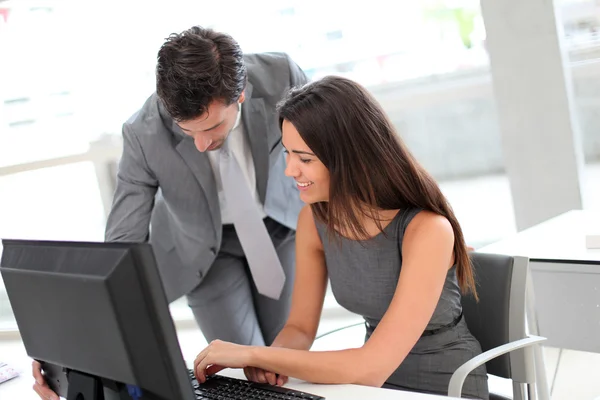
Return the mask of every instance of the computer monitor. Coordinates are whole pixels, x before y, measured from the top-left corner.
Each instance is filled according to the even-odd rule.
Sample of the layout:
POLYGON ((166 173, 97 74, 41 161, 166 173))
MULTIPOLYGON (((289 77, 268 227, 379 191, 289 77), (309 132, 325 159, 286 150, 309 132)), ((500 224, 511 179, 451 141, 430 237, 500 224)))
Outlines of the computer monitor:
POLYGON ((2 240, 4 249, 0 263, 0 269, 19 330, 29 356, 44 363, 46 372, 54 375, 50 379, 62 396, 70 400, 191 400, 196 399, 181 352, 152 250, 150 244, 69 242, 2 240), (67 381, 56 374, 56 367, 66 375, 67 381))

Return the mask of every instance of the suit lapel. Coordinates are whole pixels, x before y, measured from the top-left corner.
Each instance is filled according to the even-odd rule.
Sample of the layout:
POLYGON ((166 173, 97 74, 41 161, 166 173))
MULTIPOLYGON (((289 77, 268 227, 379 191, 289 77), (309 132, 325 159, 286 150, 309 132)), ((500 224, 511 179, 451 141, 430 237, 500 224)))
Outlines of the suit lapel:
MULTIPOLYGON (((159 111, 164 124, 174 135, 176 149, 190 169, 201 187, 208 204, 214 228, 217 233, 221 231, 221 216, 217 188, 215 179, 209 159, 206 153, 203 153, 197 150, 191 137, 188 137, 168 114, 164 108, 160 100, 158 100, 159 111)), ((202 210, 197 211, 202 213, 202 210)))
POLYGON ((246 89, 246 100, 242 107, 242 121, 249 140, 255 169, 257 189, 260 200, 264 205, 265 201, 268 175, 269 159, 269 152, 267 138, 267 124, 266 126, 267 117, 263 99, 261 98, 251 98, 252 86, 248 81, 246 89))
POLYGON ((217 187, 213 171, 207 154, 197 150, 191 138, 183 138, 177 146, 177 150, 192 172, 202 188, 208 204, 213 224, 216 232, 219 232, 222 223, 221 218, 217 187))

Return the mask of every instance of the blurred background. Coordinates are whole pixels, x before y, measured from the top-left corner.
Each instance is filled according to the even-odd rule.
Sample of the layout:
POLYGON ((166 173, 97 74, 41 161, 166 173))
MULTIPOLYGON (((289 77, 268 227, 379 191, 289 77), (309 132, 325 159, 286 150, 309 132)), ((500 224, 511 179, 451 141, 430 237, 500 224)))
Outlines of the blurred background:
MULTIPOLYGON (((121 124, 140 107, 153 90, 156 53, 166 36, 198 24, 227 32, 239 42, 245 52, 287 51, 312 80, 330 74, 342 75, 364 84, 382 104, 410 149, 438 181, 460 219, 468 244, 477 248, 502 239, 517 231, 511 188, 506 171, 482 13, 478 0, 367 1, 355 2, 336 0, 291 0, 217 1, 171 0, 167 2, 65 0, 29 1, 0 1, 0 238, 19 238, 103 241, 104 223, 112 198, 116 163, 120 155, 121 124)), ((565 71, 573 85, 572 110, 582 148, 584 164, 580 177, 583 208, 600 210, 600 0, 556 0, 554 5, 564 53, 565 71)), ((17 329, 0 280, 0 332, 17 329)), ((184 320, 191 317, 184 302, 175 302, 172 307, 174 316, 184 320)), ((328 307, 335 309, 335 300, 328 298, 328 307)), ((600 362, 591 365, 600 372, 600 362)))

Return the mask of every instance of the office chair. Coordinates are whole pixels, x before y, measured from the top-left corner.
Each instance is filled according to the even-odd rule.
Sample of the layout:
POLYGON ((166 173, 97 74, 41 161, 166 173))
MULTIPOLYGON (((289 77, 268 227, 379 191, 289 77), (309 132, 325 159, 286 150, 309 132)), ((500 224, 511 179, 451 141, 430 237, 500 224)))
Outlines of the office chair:
MULTIPOLYGON (((528 258, 473 252, 470 257, 473 263, 479 298, 479 303, 470 295, 462 297, 463 314, 470 331, 480 343, 483 353, 467 362, 457 369, 451 378, 448 391, 449 397, 461 397, 462 386, 467 375, 477 367, 485 363, 489 374, 513 380, 513 400, 549 400, 549 395, 542 353, 539 343, 547 339, 528 333, 537 333, 533 300, 533 291, 530 279, 528 258)), ((490 400, 506 400, 506 397, 490 393, 490 400)))

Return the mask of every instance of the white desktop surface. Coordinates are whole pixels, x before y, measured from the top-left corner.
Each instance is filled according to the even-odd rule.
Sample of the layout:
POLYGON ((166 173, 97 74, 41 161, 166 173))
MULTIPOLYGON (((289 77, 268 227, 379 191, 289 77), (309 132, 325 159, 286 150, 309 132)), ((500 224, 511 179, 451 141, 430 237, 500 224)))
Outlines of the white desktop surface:
POLYGON ((7 363, 12 367, 22 374, 18 377, 0 384, 0 399, 5 400, 38 400, 40 399, 32 389, 34 382, 31 372, 31 359, 28 358, 21 340, 8 340, 4 341, 0 341, 0 360, 7 363))
POLYGON ((583 210, 572 210, 516 234, 506 239, 477 250, 478 252, 502 254, 516 256, 524 256, 530 259, 531 276, 533 284, 535 306, 540 335, 548 338, 546 346, 589 352, 600 353, 600 280, 600 249, 591 249, 586 247, 586 235, 600 233, 600 213, 583 210))
MULTIPOLYGON (((354 385, 319 385, 311 384, 294 379, 290 379, 286 386, 290 388, 303 391, 322 396, 329 400, 362 400, 366 399, 381 400, 431 400, 452 399, 447 397, 384 389, 354 385)), ((21 341, 13 341, 9 352, 0 342, 0 355, 3 361, 7 362, 22 372, 21 376, 9 381, 0 384, 0 400, 40 400, 32 388, 34 381, 31 375, 31 360, 27 357, 21 341)), ((221 375, 244 379, 243 370, 228 370, 221 371, 221 375)))
MULTIPOLYGON (((312 384, 294 379, 291 379, 285 386, 290 388, 325 397, 328 400, 362 400, 366 399, 381 400, 431 400, 440 399, 450 400, 454 398, 394 390, 355 385, 322 385, 312 384)), ((220 374, 245 380, 244 375, 242 370, 224 370, 220 374)))
POLYGON ((488 245, 476 251, 481 252, 503 254, 528 257, 533 260, 593 261, 600 262, 600 249, 590 249, 586 247, 586 235, 595 234, 600 234, 600 213, 583 210, 572 210, 520 232, 504 240, 488 245))

